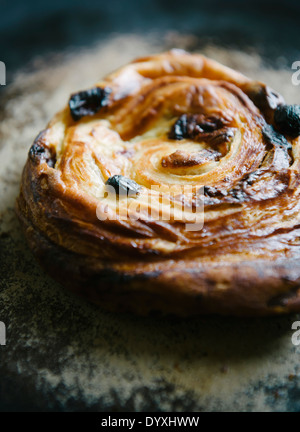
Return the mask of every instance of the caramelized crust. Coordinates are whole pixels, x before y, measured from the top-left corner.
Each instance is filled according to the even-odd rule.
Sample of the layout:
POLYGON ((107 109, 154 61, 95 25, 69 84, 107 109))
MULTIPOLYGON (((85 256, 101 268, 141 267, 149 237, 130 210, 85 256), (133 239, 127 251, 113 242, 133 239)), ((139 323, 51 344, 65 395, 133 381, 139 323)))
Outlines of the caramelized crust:
POLYGON ((200 55, 192 55, 179 50, 137 60, 107 77, 95 86, 101 89, 91 95, 103 94, 108 99, 98 104, 93 100, 93 113, 85 103, 83 116, 80 112, 80 97, 73 97, 72 104, 77 103, 76 114, 71 115, 69 106, 56 115, 32 146, 24 169, 17 211, 30 246, 45 269, 64 286, 111 310, 128 311, 144 314, 155 311, 185 316, 200 313, 212 313, 236 315, 263 315, 300 311, 299 283, 300 279, 300 211, 299 138, 281 135, 274 122, 274 110, 285 103, 280 96, 267 87, 200 55), (114 176, 123 176, 136 182, 141 188, 137 196, 128 199, 140 210, 139 217, 104 219, 104 215, 126 214, 128 200, 104 200, 107 181, 114 176), (167 216, 167 207, 172 206, 175 216, 183 202, 192 208, 200 201, 204 206, 204 227, 194 231, 187 229, 186 221, 167 216), (171 203, 161 203, 159 193, 152 186, 166 192, 171 188, 175 198, 171 203), (193 188, 191 194, 182 194, 184 186, 193 188), (154 213, 160 218, 152 219, 154 213))

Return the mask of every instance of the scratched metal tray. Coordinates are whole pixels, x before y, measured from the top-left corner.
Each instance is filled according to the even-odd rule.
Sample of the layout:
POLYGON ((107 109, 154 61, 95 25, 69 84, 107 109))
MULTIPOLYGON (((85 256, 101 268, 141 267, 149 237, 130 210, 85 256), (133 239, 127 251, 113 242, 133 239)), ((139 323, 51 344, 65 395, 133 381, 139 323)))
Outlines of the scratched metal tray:
MULTIPOLYGON (((277 68, 286 68, 300 58, 298 21, 300 6, 298 1, 209 1, 191 0, 187 3, 180 0, 164 1, 81 1, 53 0, 48 2, 15 0, 1 5, 0 28, 0 60, 7 64, 7 87, 1 90, 0 117, 0 320, 6 324, 6 346, 0 346, 0 410, 121 411, 254 411, 300 411, 300 349, 292 344, 292 323, 300 317, 294 316, 253 320, 211 317, 182 320, 171 318, 139 318, 128 315, 115 315, 101 310, 66 292, 42 272, 28 250, 14 213, 14 203, 18 190, 21 171, 31 140, 53 111, 47 104, 47 97, 55 98, 56 87, 64 84, 65 94, 57 96, 57 104, 62 103, 79 82, 69 82, 68 68, 55 66, 51 75, 36 71, 48 64, 64 62, 71 51, 84 52, 88 59, 97 45, 103 41, 102 54, 108 56, 105 47, 120 47, 107 69, 128 58, 148 52, 152 48, 169 48, 174 44, 194 50, 206 49, 208 45, 247 53, 245 62, 259 54, 265 60, 264 78, 270 66, 270 81, 277 68), (45 97, 45 105, 40 108, 35 99, 45 97)), ((300 87, 294 87, 293 98, 300 98, 300 87)), ((93 79, 92 71, 86 80, 93 79)), ((287 68, 285 79, 290 76, 287 68)))

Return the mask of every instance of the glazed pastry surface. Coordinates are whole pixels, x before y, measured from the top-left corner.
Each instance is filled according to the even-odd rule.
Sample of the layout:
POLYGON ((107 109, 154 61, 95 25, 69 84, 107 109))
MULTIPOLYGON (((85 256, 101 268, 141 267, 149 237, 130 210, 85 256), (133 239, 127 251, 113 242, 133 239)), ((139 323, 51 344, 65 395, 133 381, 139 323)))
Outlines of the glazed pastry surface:
POLYGON ((299 199, 300 135, 297 107, 287 107, 280 95, 262 83, 254 81, 201 55, 175 50, 162 54, 140 59, 111 74, 90 89, 73 94, 66 108, 57 114, 31 147, 24 170, 17 211, 30 246, 42 265, 54 278, 73 291, 106 308, 117 311, 131 311, 141 314, 153 312, 171 313, 184 316, 201 313, 213 313, 235 315, 263 315, 300 311, 298 290, 300 278, 300 203, 299 199), (192 219, 182 216, 183 205, 192 219))

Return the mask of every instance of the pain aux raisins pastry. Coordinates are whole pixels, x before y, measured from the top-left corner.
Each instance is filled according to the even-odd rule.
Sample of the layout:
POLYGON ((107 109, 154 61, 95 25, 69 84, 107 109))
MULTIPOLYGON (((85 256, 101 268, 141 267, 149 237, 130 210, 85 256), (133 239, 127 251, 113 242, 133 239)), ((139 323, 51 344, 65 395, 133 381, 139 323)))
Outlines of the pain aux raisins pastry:
POLYGON ((108 309, 146 314, 156 311, 184 316, 203 313, 214 313, 226 315, 265 315, 300 311, 300 140, 300 107, 287 105, 280 95, 262 83, 254 81, 201 55, 194 55, 181 51, 170 52, 140 59, 111 74, 92 88, 72 94, 65 109, 57 114, 44 131, 39 134, 30 150, 23 174, 21 190, 17 203, 17 211, 30 246, 42 266, 65 287, 108 309), (189 211, 190 219, 179 210, 183 207, 189 211))

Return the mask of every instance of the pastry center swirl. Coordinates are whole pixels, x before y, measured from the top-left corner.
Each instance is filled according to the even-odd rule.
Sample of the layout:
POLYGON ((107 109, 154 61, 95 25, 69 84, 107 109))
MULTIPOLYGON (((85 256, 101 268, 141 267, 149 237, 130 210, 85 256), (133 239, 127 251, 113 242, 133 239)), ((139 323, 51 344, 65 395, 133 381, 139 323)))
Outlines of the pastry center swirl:
MULTIPOLYGON (((289 128, 282 126, 290 111, 278 110, 276 118, 280 120, 280 128, 276 129, 273 121, 275 107, 283 102, 278 96, 273 107, 269 101, 275 94, 265 91, 265 87, 202 58, 185 54, 167 54, 162 61, 160 56, 126 66, 98 85, 106 91, 88 93, 89 99, 100 94, 102 102, 93 103, 93 116, 78 118, 82 115, 90 115, 90 106, 80 104, 82 99, 73 97, 72 102, 76 107, 76 116, 69 116, 57 153, 56 169, 60 171, 61 181, 82 193, 81 198, 87 195, 96 200, 109 180, 121 176, 132 180, 141 188, 138 194, 132 199, 142 207, 145 215, 151 213, 151 205, 145 200, 146 193, 151 195, 151 188, 156 185, 165 191, 172 186, 179 202, 186 201, 192 208, 200 198, 197 194, 204 191, 205 228, 197 233, 186 232, 185 222, 163 219, 159 223, 145 220, 129 221, 125 224, 118 221, 103 225, 108 232, 115 232, 115 242, 129 242, 132 248, 167 253, 197 250, 197 254, 205 256, 249 250, 251 242, 259 244, 265 254, 281 248, 282 242, 266 242, 266 236, 271 236, 284 228, 287 232, 300 222, 298 193, 299 179, 299 137, 283 135, 283 131, 298 130, 297 111, 293 110, 294 122, 289 128), (195 193, 185 197, 182 191, 184 186, 195 187, 195 193)), ((122 198, 117 205, 122 206, 122 198)))

